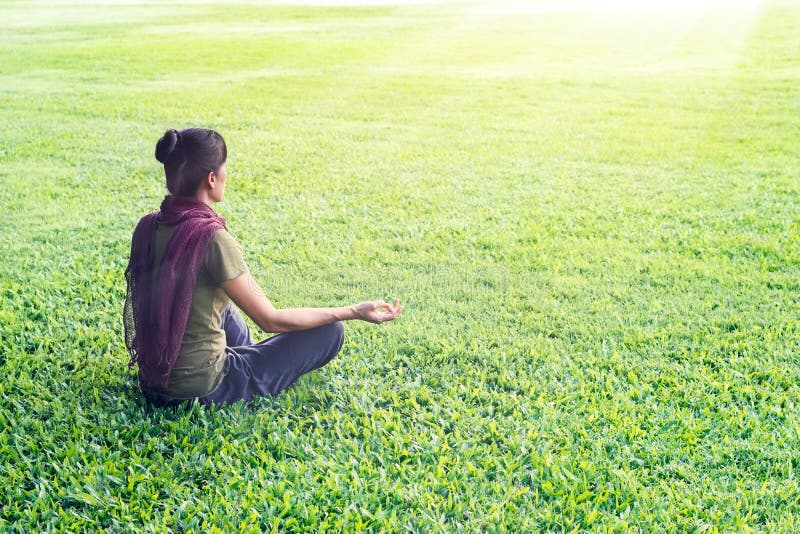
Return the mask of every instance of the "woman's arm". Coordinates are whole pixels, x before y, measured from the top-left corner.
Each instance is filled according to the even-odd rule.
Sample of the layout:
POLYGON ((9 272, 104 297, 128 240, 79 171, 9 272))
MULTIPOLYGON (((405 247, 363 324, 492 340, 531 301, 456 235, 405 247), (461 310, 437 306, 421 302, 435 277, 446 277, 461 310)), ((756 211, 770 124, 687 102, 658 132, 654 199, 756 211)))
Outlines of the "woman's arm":
POLYGON ((343 320, 359 319, 374 323, 380 323, 395 319, 404 310, 396 298, 392 306, 381 300, 363 302, 350 306, 331 308, 310 308, 276 309, 265 295, 249 272, 245 272, 235 278, 222 283, 221 287, 233 302, 265 332, 287 332, 307 329, 343 320))

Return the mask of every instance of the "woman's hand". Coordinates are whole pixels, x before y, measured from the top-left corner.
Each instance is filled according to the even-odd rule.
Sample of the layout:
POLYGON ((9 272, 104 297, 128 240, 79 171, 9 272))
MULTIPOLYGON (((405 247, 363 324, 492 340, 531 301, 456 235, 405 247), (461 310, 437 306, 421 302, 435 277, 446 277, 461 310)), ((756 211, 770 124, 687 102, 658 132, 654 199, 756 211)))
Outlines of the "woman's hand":
POLYGON ((404 309, 399 303, 399 299, 395 299, 391 305, 382 300, 370 301, 362 302, 353 306, 357 318, 369 322, 377 324, 392 320, 398 317, 404 309))

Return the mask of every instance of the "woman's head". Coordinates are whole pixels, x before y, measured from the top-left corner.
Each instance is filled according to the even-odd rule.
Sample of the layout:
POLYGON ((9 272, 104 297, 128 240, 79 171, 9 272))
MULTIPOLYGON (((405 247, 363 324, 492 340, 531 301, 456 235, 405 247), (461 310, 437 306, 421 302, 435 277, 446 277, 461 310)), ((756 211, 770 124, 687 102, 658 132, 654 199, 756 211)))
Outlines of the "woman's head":
POLYGON ((202 128, 189 128, 178 131, 173 129, 167 130, 157 143, 154 157, 164 165, 167 189, 175 196, 195 196, 203 185, 208 183, 211 189, 210 196, 217 201, 222 199, 226 177, 225 164, 227 157, 227 150, 225 142, 221 135, 214 130, 202 128))

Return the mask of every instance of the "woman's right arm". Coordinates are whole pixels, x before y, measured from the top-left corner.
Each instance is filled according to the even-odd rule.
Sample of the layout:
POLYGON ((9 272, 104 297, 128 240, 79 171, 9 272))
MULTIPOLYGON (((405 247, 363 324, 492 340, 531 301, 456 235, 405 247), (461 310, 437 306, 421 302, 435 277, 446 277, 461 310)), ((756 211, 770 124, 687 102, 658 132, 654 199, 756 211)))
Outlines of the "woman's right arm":
POLYGON ((222 283, 221 287, 233 302, 257 325, 265 332, 287 332, 312 328, 339 321, 359 319, 374 323, 380 323, 392 320, 399 316, 403 309, 396 298, 391 305, 381 300, 363 302, 350 306, 330 308, 310 308, 278 309, 273 306, 250 273, 246 271, 235 278, 222 283))

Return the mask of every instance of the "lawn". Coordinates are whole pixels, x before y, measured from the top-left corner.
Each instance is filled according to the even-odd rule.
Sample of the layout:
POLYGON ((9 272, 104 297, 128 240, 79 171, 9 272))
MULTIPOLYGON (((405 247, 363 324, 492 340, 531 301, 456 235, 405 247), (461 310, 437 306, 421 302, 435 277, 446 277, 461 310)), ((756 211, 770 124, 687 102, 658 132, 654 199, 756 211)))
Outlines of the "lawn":
MULTIPOLYGON (((800 33, 800 5, 790 1, 556 2, 319 5, 218 2, 6 2, 0 7, 0 281, 0 529, 15 531, 289 532, 294 531, 736 531, 791 532, 800 529, 800 33), (167 188, 153 149, 164 129, 214 127, 229 143, 226 200, 217 204, 259 284, 278 307, 340 306, 368 299, 400 297, 404 316, 381 326, 349 321, 340 356, 278 396, 224 408, 152 409, 141 399, 123 342, 122 311, 131 234, 140 216, 158 208, 167 188)), ((268 337, 250 322, 256 339, 268 337)))

